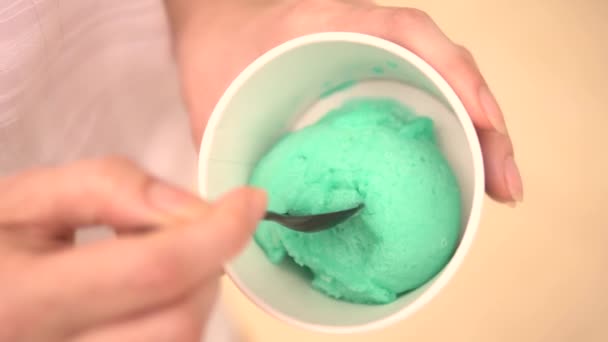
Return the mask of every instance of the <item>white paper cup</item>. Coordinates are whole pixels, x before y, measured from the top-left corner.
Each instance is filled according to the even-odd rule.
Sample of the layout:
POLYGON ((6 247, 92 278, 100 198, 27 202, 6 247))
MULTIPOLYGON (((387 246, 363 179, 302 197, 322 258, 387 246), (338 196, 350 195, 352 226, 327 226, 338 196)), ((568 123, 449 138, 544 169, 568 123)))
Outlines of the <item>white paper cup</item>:
POLYGON ((199 164, 199 183, 201 195, 213 199, 229 190, 247 183, 252 168, 277 140, 288 131, 314 122, 329 109, 339 106, 346 98, 360 96, 393 97, 434 120, 440 146, 455 172, 462 191, 462 233, 458 248, 451 260, 442 271, 425 285, 399 298, 396 302, 385 305, 361 305, 335 300, 313 289, 307 276, 287 262, 278 266, 269 262, 260 248, 252 241, 240 256, 227 267, 227 273, 242 292, 268 313, 286 322, 311 330, 333 333, 354 333, 380 328, 404 319, 429 302, 449 281, 461 264, 475 236, 479 222, 484 191, 484 173, 480 147, 473 125, 462 103, 448 84, 433 68, 411 52, 393 43, 370 36, 352 33, 321 33, 298 38, 273 49, 255 61, 238 76, 224 94, 212 114, 202 141, 199 164))

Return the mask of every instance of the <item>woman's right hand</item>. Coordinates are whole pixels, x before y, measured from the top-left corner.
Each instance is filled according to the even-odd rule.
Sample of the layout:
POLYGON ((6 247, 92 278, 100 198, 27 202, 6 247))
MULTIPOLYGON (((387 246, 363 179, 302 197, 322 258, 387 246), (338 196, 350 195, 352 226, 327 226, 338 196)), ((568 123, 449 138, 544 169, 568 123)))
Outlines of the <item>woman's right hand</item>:
POLYGON ((0 341, 75 341, 79 342, 136 341, 199 341, 205 322, 214 302, 218 280, 224 263, 238 252, 250 237, 265 210, 266 200, 262 192, 251 189, 240 189, 210 205, 193 195, 169 185, 149 175, 129 161, 112 158, 100 160, 80 162, 64 167, 33 170, 0 181, 0 341), (75 228, 99 224, 111 225, 116 231, 119 238, 76 247, 72 246, 75 228))

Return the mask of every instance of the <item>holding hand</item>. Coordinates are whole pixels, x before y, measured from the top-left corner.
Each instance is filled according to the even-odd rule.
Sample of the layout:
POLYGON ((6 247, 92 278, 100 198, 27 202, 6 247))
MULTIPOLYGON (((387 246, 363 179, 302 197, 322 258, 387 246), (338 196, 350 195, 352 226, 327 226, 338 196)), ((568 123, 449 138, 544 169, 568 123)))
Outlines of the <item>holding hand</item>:
POLYGON ((412 8, 390 8, 377 6, 368 0, 349 1, 329 0, 236 0, 210 1, 166 0, 174 32, 177 56, 180 67, 184 95, 189 108, 195 141, 200 142, 205 125, 214 106, 230 83, 247 65, 265 52, 286 41, 303 35, 328 31, 351 31, 377 36, 398 44, 414 52, 434 67, 449 83, 463 102, 475 125, 481 142, 486 172, 487 193, 500 202, 518 202, 523 200, 523 187, 519 172, 514 160, 514 153, 502 113, 469 51, 451 41, 426 13, 412 8))
POLYGON ((256 190, 240 189, 211 205, 190 194, 155 179, 131 163, 121 159, 106 159, 78 163, 65 167, 34 170, 0 181, 0 250, 1 254, 0 273, 3 278, 0 284, 0 341, 76 341, 80 342, 135 341, 199 341, 205 320, 211 310, 223 264, 246 243, 264 213, 266 204, 264 195, 256 190), (74 232, 78 226, 109 224, 117 230, 118 239, 72 248, 74 232))

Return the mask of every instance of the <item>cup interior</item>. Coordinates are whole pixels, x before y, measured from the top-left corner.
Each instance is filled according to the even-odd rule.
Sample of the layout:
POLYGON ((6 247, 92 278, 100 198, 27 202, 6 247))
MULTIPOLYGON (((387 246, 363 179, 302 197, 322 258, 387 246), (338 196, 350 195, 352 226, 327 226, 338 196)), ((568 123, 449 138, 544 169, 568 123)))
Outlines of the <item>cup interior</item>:
POLYGON ((259 247, 252 241, 245 249, 227 268, 227 273, 241 290, 256 304, 271 314, 288 322, 313 330, 338 333, 363 331, 381 327, 406 317, 428 302, 448 281, 461 263, 477 230, 484 190, 483 169, 479 144, 472 124, 462 104, 453 91, 434 69, 406 49, 378 38, 352 33, 325 33, 302 37, 284 44, 270 51, 250 65, 230 86, 213 112, 202 142, 199 164, 199 184, 201 193, 206 197, 213 199, 229 190, 247 183, 251 171, 259 159, 287 132, 312 123, 325 113, 350 97, 363 96, 392 97, 415 109, 419 114, 429 116, 434 120, 439 144, 457 176, 462 195, 462 220, 459 246, 451 260, 441 272, 423 286, 402 296, 391 304, 374 306, 353 304, 332 299, 314 290, 310 284, 310 276, 289 261, 277 266, 269 262, 259 247))

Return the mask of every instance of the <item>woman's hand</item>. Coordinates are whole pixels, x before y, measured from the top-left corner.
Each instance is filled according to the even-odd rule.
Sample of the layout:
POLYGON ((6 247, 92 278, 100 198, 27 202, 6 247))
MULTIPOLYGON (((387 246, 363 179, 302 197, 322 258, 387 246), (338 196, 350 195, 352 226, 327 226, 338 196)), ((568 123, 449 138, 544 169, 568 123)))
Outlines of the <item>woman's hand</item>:
POLYGON ((424 12, 410 8, 388 8, 378 6, 367 0, 350 1, 328 0, 228 0, 216 1, 166 0, 175 38, 175 44, 185 99, 190 113, 195 141, 200 142, 208 117, 216 103, 230 83, 248 64, 268 50, 290 39, 308 34, 326 31, 352 31, 373 35, 392 41, 405 47, 417 54, 433 66, 453 87, 469 112, 478 132, 482 147, 487 177, 486 181, 488 194, 498 201, 511 203, 523 201, 523 188, 518 169, 514 161, 514 153, 501 110, 478 69, 472 56, 467 50, 451 41, 424 12))
POLYGON ((256 190, 242 189, 228 195, 214 204, 203 202, 196 197, 150 176, 130 162, 120 159, 107 159, 75 163, 66 167, 33 170, 0 181, 0 278, 0 341, 76 341, 80 342, 135 341, 199 341, 214 300, 222 265, 246 243, 265 210, 265 196, 256 190), (78 226, 108 224, 116 229, 119 238, 73 248, 74 231, 78 226))

